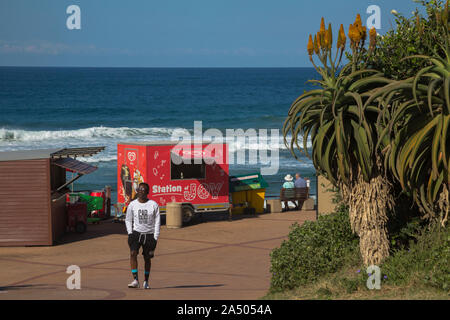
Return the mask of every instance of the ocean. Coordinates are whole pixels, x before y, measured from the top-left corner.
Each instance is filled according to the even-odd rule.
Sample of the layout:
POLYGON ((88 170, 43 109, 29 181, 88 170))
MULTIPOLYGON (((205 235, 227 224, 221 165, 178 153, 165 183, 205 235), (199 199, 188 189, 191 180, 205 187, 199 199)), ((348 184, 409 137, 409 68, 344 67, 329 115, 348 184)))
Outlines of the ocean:
MULTIPOLYGON (((279 148, 279 167, 276 173, 263 176, 269 185, 266 191, 266 196, 278 196, 285 175, 300 172, 302 176, 311 178, 311 193, 315 195, 316 186, 314 166, 308 158, 302 157, 300 162, 294 158, 284 144, 281 130, 292 102, 305 91, 314 87, 306 80, 318 78, 314 68, 88 68, 0 67, 0 152, 16 150, 102 146, 106 147, 104 151, 90 158, 77 158, 98 167, 97 171, 82 177, 74 183, 74 190, 98 190, 107 185, 112 186, 112 203, 117 201, 117 142, 168 140, 181 129, 186 129, 193 134, 195 121, 201 121, 203 132, 209 129, 219 129, 225 138, 227 129, 255 129, 258 134, 266 128, 269 137, 272 129, 279 129, 280 138, 277 143, 268 143, 263 147, 270 156, 274 149, 279 148)), ((230 151, 245 150, 245 163, 234 163, 230 165, 230 175, 260 172, 261 167, 268 167, 268 163, 257 157, 257 164, 249 162, 249 153, 261 147, 251 141, 242 142, 230 142, 230 151)))

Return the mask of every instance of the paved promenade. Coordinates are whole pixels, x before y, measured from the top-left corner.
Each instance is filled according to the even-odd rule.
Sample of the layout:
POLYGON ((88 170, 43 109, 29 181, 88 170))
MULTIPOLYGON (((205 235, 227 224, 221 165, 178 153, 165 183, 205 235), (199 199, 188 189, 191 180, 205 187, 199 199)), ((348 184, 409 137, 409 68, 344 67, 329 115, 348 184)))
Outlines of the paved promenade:
MULTIPOLYGON (((0 300, 17 299, 163 299, 175 300, 206 299, 222 300, 235 299, 257 299, 266 294, 270 284, 270 252, 286 239, 291 225, 296 221, 300 224, 308 220, 315 220, 315 211, 290 212, 266 214, 251 216, 235 216, 232 222, 227 221, 227 216, 220 214, 205 214, 203 221, 178 229, 168 229, 163 223, 158 244, 152 264, 149 290, 127 288, 127 284, 132 280, 129 261, 129 252, 125 225, 107 220, 98 225, 88 225, 88 230, 85 234, 67 233, 56 246, 48 247, 0 247, 0 300), (69 276, 65 270, 71 265, 78 265, 81 270, 81 290, 67 290, 66 283, 69 276)), ((142 286, 144 262, 140 253, 138 258, 139 278, 142 286)))

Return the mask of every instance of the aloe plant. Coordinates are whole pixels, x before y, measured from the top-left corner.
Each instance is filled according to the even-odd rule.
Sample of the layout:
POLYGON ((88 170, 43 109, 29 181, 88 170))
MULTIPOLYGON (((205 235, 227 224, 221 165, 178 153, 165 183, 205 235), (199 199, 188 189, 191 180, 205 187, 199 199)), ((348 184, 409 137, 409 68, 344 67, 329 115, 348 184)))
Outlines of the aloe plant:
POLYGON ((438 51, 434 50, 434 56, 414 55, 402 59, 422 59, 429 62, 429 66, 423 68, 413 77, 390 84, 373 95, 370 100, 378 99, 385 108, 378 120, 379 126, 384 126, 379 138, 380 141, 390 141, 386 145, 385 165, 391 172, 405 190, 410 193, 427 218, 435 217, 438 212, 443 226, 448 219, 449 207, 450 173, 450 136, 449 132, 450 118, 450 42, 448 4, 448 0, 445 8, 433 15, 438 18, 437 30, 443 37, 439 52, 445 52, 443 57, 438 55, 438 51))
POLYGON ((382 102, 390 111, 384 113, 383 120, 387 125, 379 138, 389 137, 390 143, 386 149, 386 165, 400 183, 403 188, 409 192, 428 218, 434 216, 436 211, 440 212, 442 225, 447 221, 449 209, 450 171, 450 137, 449 133, 450 117, 450 59, 445 60, 439 57, 411 56, 411 58, 421 58, 430 60, 434 65, 422 69, 416 76, 387 87, 380 91, 382 102))
MULTIPOLYGON (((387 212, 392 206, 393 202, 390 190, 391 185, 385 178, 380 154, 377 149, 379 132, 377 126, 377 120, 380 116, 380 110, 375 102, 370 104, 370 98, 375 90, 393 82, 383 77, 381 73, 375 70, 365 69, 360 60, 367 32, 361 25, 359 14, 354 25, 350 25, 349 34, 354 59, 346 65, 336 74, 345 46, 346 40, 342 25, 339 34, 337 50, 334 61, 331 54, 331 24, 326 31, 322 18, 321 28, 313 42, 311 35, 307 50, 311 61, 318 72, 322 76, 322 80, 309 80, 322 88, 304 93, 293 102, 283 127, 285 142, 294 156, 298 159, 297 150, 311 158, 318 173, 323 175, 342 191, 344 200, 349 206, 351 229, 360 236, 360 251, 365 265, 381 263, 389 254, 389 243, 387 233, 387 212), (324 67, 317 67, 312 58, 315 52, 324 67), (308 151, 307 142, 310 136, 312 143, 311 156, 308 151), (289 144, 286 138, 291 133, 292 139, 289 144), (303 147, 299 143, 299 139, 303 139, 303 147)), ((372 29, 369 51, 374 47, 376 34, 372 29)))

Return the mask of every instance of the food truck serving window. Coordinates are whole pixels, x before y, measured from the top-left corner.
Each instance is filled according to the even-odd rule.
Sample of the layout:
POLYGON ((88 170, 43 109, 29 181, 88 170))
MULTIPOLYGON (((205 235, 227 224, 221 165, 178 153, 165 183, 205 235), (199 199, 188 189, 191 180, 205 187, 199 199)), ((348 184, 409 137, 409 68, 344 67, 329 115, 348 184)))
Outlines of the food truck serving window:
POLYGON ((171 179, 174 180, 200 179, 205 179, 206 165, 203 159, 201 164, 196 164, 192 158, 191 163, 187 163, 175 164, 171 161, 171 179))

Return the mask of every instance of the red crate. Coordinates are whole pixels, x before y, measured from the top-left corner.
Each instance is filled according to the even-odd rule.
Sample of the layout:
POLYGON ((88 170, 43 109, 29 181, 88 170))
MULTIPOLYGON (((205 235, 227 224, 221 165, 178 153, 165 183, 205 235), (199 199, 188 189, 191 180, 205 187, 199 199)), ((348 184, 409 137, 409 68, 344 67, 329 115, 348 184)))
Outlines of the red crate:
POLYGON ((66 204, 67 208, 67 231, 75 231, 79 233, 85 233, 87 226, 87 204, 83 202, 77 202, 72 204, 68 203, 66 204))

